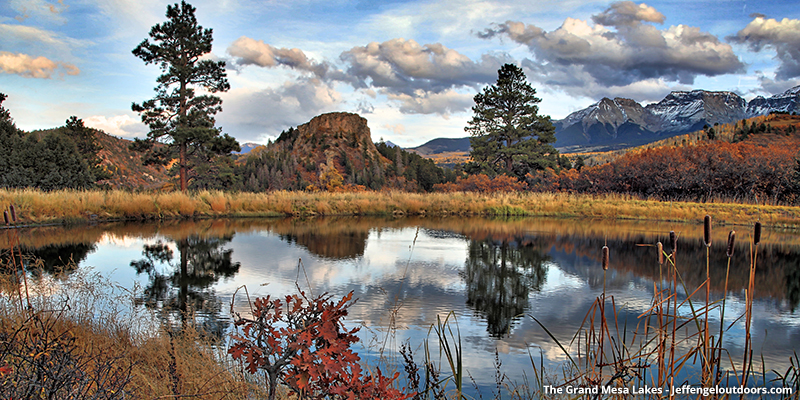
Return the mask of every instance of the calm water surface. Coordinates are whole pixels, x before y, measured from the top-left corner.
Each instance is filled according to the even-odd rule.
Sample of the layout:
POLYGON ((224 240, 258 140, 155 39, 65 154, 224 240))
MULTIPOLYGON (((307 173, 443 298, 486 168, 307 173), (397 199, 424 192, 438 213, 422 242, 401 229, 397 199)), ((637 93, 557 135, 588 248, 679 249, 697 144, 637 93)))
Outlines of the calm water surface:
MULTIPOLYGON (((466 369, 487 395, 494 384, 495 352, 499 354, 503 371, 514 381, 521 382, 525 374, 532 374, 530 355, 539 363, 540 356, 553 372, 567 357, 530 316, 536 317, 563 343, 569 343, 605 284, 607 296, 614 296, 620 326, 636 327, 637 316, 651 307, 654 281, 660 276, 654 247, 645 245, 666 241, 670 229, 680 233, 677 265, 690 291, 705 280, 705 249, 700 226, 659 223, 625 223, 537 219, 498 220, 454 218, 432 219, 377 219, 345 218, 337 219, 217 220, 211 221, 105 225, 77 228, 40 228, 21 232, 25 252, 44 259, 47 274, 71 258, 83 269, 90 266, 124 286, 139 288, 137 299, 142 305, 164 310, 176 319, 182 310, 195 310, 200 324, 222 336, 230 327, 229 308, 235 291, 245 285, 250 297, 293 294, 298 289, 341 296, 353 290, 358 301, 351 309, 348 324, 362 324, 359 354, 375 363, 381 353, 391 362, 397 361, 400 344, 409 342, 418 361, 422 360, 421 348, 433 323, 453 312, 461 335, 466 369), (604 243, 611 249, 611 266, 605 276, 598 260, 604 243)), ((767 369, 785 370, 793 351, 800 350, 800 234, 767 231, 760 247, 755 294, 753 338, 755 352, 763 354, 767 369)), ((739 243, 731 264, 725 324, 732 324, 744 311, 744 291, 748 278, 748 233, 739 228, 739 243)), ((711 254, 712 297, 722 298, 726 271, 725 242, 729 228, 716 227, 711 254)), ((740 361, 744 339, 744 320, 739 320, 725 336, 725 347, 740 361)), ((248 302, 241 289, 232 303, 237 311, 246 312, 248 302)), ((712 322, 718 327, 718 311, 713 311, 712 322)))

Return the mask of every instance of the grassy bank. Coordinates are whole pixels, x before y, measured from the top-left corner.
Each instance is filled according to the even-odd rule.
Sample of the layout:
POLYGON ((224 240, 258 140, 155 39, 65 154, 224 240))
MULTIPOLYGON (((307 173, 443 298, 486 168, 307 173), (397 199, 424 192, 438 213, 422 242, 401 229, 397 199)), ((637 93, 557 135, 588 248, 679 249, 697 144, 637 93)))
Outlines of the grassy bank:
POLYGON ((365 215, 383 216, 400 215, 439 215, 538 216, 631 220, 676 221, 690 222, 702 220, 705 214, 714 215, 716 222, 728 224, 749 224, 758 219, 767 226, 790 227, 800 223, 800 207, 724 203, 663 202, 618 195, 580 195, 561 193, 440 193, 372 192, 351 193, 305 192, 236 193, 203 191, 184 194, 179 192, 159 193, 135 193, 123 191, 60 191, 48 192, 28 189, 23 190, 0 190, 0 206, 15 205, 21 224, 66 223, 81 223, 94 220, 141 219, 165 219, 217 217, 237 217, 365 215))
POLYGON ((229 399, 263 398, 263 389, 252 378, 243 374, 240 367, 226 358, 224 348, 188 323, 184 329, 169 331, 159 323, 157 315, 141 307, 136 307, 132 293, 115 289, 115 285, 98 275, 84 272, 71 274, 68 279, 59 280, 47 277, 36 280, 28 279, 30 286, 27 290, 14 283, 13 275, 0 274, 0 343, 0 397, 18 399, 161 399, 174 398, 229 399))

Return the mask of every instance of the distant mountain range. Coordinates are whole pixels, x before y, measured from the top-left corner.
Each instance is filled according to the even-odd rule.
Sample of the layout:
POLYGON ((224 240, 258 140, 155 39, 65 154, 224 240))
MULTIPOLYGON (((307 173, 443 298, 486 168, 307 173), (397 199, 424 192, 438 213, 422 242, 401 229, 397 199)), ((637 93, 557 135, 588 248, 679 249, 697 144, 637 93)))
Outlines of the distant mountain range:
MULTIPOLYGON (((660 102, 643 106, 634 100, 625 98, 604 98, 584 109, 572 113, 562 120, 554 121, 556 129, 556 146, 561 152, 602 151, 631 147, 703 129, 705 125, 712 126, 716 123, 722 124, 775 112, 800 112, 800 85, 783 93, 766 98, 759 96, 749 102, 733 92, 714 92, 702 90, 672 92, 660 102)), ((453 139, 435 139, 413 149, 423 156, 456 151, 469 151, 469 138, 453 139)))
POLYGON ((740 96, 732 92, 713 92, 701 90, 672 92, 660 102, 643 106, 631 99, 619 98, 612 99, 606 98, 582 110, 576 111, 562 120, 555 122, 557 139, 556 146, 563 151, 576 150, 607 150, 644 144, 654 141, 703 129, 705 125, 712 126, 716 123, 722 124, 775 112, 800 112, 800 85, 783 93, 766 98, 759 96, 748 102, 740 96))
POLYGON ((406 150, 412 150, 423 157, 434 154, 438 154, 450 152, 466 152, 470 151, 470 144, 469 137, 463 138, 440 138, 434 139, 420 146, 408 149, 406 150))

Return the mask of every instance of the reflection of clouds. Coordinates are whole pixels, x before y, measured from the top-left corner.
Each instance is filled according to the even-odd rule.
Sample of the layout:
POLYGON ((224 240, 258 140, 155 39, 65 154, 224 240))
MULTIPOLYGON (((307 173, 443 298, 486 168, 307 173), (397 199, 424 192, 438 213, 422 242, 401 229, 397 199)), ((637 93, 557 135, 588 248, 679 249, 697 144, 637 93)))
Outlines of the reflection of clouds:
MULTIPOLYGON (((303 245, 283 241, 274 231, 264 230, 237 233, 225 247, 233 250, 233 260, 243 265, 234 277, 218 282, 214 287, 225 311, 236 288, 246 284, 251 298, 269 295, 281 297, 296 292, 296 284, 308 292, 304 271, 298 271, 298 260, 302 259, 314 296, 328 291, 336 298, 353 290, 358 301, 350 310, 347 324, 363 324, 359 353, 366 358, 376 355, 386 342, 386 354, 397 357, 398 346, 408 339, 422 361, 420 349, 431 326, 454 310, 462 339, 465 366, 480 384, 494 385, 493 366, 495 348, 500 354, 504 371, 513 380, 520 381, 522 372, 531 373, 529 351, 538 366, 540 349, 548 369, 564 362, 566 356, 550 337, 529 315, 536 317, 565 347, 570 343, 595 299, 602 293, 604 275, 598 260, 591 256, 595 243, 592 235, 574 235, 574 247, 552 246, 546 240, 551 231, 538 232, 527 239, 535 241, 541 239, 549 259, 541 290, 529 292, 527 314, 515 322, 510 336, 498 340, 488 337, 486 318, 467 307, 466 285, 460 274, 464 269, 470 237, 450 236, 413 226, 390 228, 378 223, 363 229, 368 232, 363 254, 356 258, 334 260, 316 255, 303 245)), ((789 356, 800 341, 800 315, 792 314, 774 300, 756 297, 752 332, 755 354, 763 351, 767 369, 786 369, 789 356)), ((638 316, 651 307, 653 284, 647 276, 658 276, 658 269, 646 276, 640 271, 612 267, 605 276, 609 303, 607 311, 612 319, 610 300, 612 295, 616 302, 620 329, 627 325, 629 341, 639 321, 638 316)), ((141 258, 142 244, 154 243, 157 239, 105 234, 89 265, 115 265, 122 274, 113 278, 125 284, 124 274, 133 275, 129 262, 141 258), (109 261, 98 261, 98 253, 109 261)), ((725 343, 735 362, 740 364, 744 341, 744 322, 741 318, 725 335, 725 343)), ((743 293, 731 290, 726 303, 726 327, 744 312, 743 293)), ((248 310, 244 291, 237 293, 236 309, 242 313, 248 310)), ((711 323, 719 330, 719 313, 716 309, 711 312, 711 323)), ((688 351, 694 342, 680 342, 680 351, 688 351)), ((436 220, 424 220, 425 227, 437 229, 436 220)), ((578 352, 576 344, 568 348, 574 356, 578 352)), ((617 255, 613 262, 621 262, 622 257, 617 255)), ((690 313, 687 305, 681 313, 690 313)))

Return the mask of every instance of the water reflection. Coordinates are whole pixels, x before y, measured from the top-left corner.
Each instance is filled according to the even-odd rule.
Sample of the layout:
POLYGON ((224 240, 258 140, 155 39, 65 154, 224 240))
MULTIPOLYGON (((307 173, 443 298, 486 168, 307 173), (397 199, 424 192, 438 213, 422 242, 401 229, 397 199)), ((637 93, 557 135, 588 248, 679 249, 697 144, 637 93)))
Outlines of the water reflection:
POLYGON ((231 236, 205 238, 197 236, 189 236, 168 243, 162 240, 143 246, 143 259, 131 261, 130 265, 135 269, 137 274, 146 274, 149 279, 141 297, 137 300, 149 307, 160 309, 172 317, 181 320, 181 327, 186 324, 191 312, 202 317, 201 324, 206 331, 221 337, 226 329, 227 318, 220 319, 223 304, 211 287, 221 279, 233 277, 239 271, 241 264, 232 260, 233 249, 223 248, 232 240, 231 236), (175 261, 173 247, 177 249, 178 257, 175 261))
POLYGON ((22 248, 23 259, 26 260, 26 269, 37 277, 43 272, 50 275, 57 275, 70 272, 79 266, 82 261, 92 252, 97 248, 93 243, 76 243, 72 244, 51 244, 36 248, 22 248))
POLYGON ((467 299, 466 304, 478 312, 486 319, 488 332, 493 337, 502 337, 510 333, 513 321, 519 319, 527 309, 530 291, 539 291, 545 280, 547 269, 545 262, 551 259, 530 241, 526 242, 520 239, 504 239, 499 242, 488 240, 470 240, 468 247, 468 255, 462 275, 466 283, 467 299))
MULTIPOLYGON (((144 304, 164 310, 179 325, 184 311, 192 310, 201 315, 200 321, 220 333, 227 324, 225 308, 237 286, 248 285, 251 297, 292 293, 300 276, 300 286, 338 296, 354 290, 359 300, 351 311, 351 323, 361 323, 381 335, 395 325, 397 344, 408 338, 413 344, 420 345, 435 317, 455 310, 464 339, 465 363, 474 376, 491 376, 494 351, 498 349, 509 371, 530 369, 529 345, 541 348, 546 360, 557 362, 565 359, 561 351, 536 323, 520 314, 533 314, 563 343, 568 343, 577 331, 591 303, 602 289, 604 275, 599 263, 601 247, 606 243, 611 250, 611 266, 605 278, 609 293, 618 302, 620 326, 636 327, 639 315, 651 306, 653 282, 660 274, 654 247, 646 246, 666 241, 669 230, 679 231, 678 267, 689 291, 705 281, 705 254, 701 225, 534 219, 498 220, 456 217, 379 219, 359 218, 205 220, 149 224, 124 224, 77 228, 40 228, 21 235, 24 248, 32 249, 50 246, 75 246, 73 258, 83 259, 81 248, 90 253, 81 264, 97 266, 102 272, 123 269, 132 276, 136 272, 146 290, 139 300, 144 304), (298 272, 298 259, 302 259, 308 278, 298 272)), ((764 352, 767 369, 785 367, 792 350, 800 350, 800 317, 796 313, 800 300, 800 235, 790 232, 766 231, 759 249, 755 289, 756 307, 753 338, 764 352)), ((749 246, 744 240, 738 242, 730 271, 728 302, 730 323, 740 315, 748 278, 749 246)), ((711 250, 712 298, 722 298, 727 261, 724 246, 728 229, 717 227, 711 250)), ((742 330, 738 321, 724 336, 733 355, 741 354, 742 330)), ((245 301, 236 302, 241 311, 247 310, 245 301)), ((364 352, 373 351, 366 339, 364 352)))
POLYGON ((278 235, 282 239, 289 243, 293 243, 304 247, 312 253, 321 257, 336 260, 351 259, 363 256, 368 237, 368 231, 349 231, 329 233, 314 231, 305 231, 278 235))

